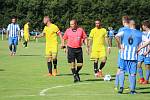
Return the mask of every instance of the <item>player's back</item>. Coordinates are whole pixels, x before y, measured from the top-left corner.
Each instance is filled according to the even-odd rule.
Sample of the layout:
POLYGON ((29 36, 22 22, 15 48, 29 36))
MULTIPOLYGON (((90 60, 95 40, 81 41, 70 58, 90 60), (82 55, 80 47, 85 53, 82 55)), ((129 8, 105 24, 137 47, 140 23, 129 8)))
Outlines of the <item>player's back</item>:
POLYGON ((122 45, 124 49, 124 50, 121 51, 121 58, 125 60, 137 60, 137 49, 142 40, 142 32, 139 31, 135 29, 126 29, 122 32, 124 32, 122 39, 122 45))

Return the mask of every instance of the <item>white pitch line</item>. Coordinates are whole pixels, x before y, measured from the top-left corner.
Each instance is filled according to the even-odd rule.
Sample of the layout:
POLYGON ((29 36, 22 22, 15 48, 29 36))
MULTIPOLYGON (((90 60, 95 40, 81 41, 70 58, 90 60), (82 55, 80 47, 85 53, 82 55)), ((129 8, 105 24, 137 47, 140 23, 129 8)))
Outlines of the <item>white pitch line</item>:
POLYGON ((82 83, 78 84, 71 84, 60 86, 56 86, 49 88, 48 88, 41 90, 39 95, 41 96, 45 96, 46 94, 45 93, 49 90, 59 88, 68 87, 81 85, 89 84, 91 83, 82 83))

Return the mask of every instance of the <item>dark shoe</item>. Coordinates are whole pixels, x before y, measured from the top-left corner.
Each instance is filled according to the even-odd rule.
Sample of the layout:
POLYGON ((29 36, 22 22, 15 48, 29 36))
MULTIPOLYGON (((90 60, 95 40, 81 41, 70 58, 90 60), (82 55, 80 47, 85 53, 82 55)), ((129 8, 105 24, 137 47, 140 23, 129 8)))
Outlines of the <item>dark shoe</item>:
POLYGON ((123 87, 120 87, 119 92, 118 90, 118 94, 122 94, 123 92, 123 87))

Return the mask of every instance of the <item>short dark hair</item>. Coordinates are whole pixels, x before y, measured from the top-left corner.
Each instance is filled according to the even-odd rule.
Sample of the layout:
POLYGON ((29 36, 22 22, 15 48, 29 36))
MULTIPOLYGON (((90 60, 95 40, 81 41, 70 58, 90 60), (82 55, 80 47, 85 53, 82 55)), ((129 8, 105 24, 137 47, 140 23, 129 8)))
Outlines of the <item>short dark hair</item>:
POLYGON ((126 21, 124 22, 128 23, 130 22, 130 17, 128 16, 123 16, 122 19, 122 21, 126 21))
POLYGON ((78 23, 77 19, 71 19, 71 21, 73 21, 77 24, 78 23))
POLYGON ((11 19, 18 19, 14 16, 12 16, 11 19))
POLYGON ((149 29, 150 27, 150 21, 148 20, 146 20, 142 22, 142 25, 147 26, 149 29))

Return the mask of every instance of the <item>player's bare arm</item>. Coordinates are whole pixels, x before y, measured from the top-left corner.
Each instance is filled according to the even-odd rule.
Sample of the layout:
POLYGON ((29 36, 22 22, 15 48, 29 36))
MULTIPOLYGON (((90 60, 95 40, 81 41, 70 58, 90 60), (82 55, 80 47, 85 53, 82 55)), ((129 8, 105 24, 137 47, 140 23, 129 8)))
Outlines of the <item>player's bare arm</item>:
POLYGON ((45 33, 43 31, 42 33, 34 37, 35 38, 40 38, 45 36, 45 33))
POLYGON ((105 37, 105 41, 107 46, 107 53, 110 54, 110 49, 111 45, 108 38, 109 37, 105 37))

